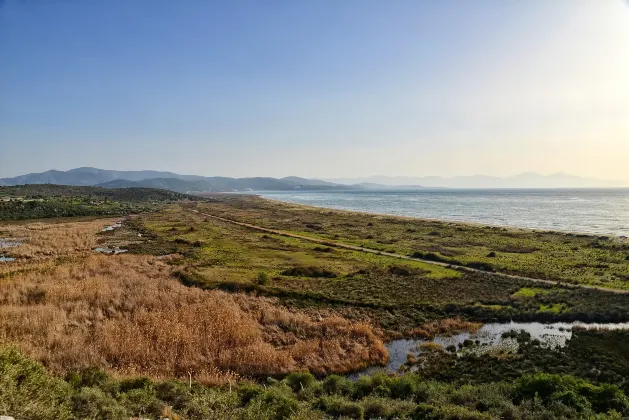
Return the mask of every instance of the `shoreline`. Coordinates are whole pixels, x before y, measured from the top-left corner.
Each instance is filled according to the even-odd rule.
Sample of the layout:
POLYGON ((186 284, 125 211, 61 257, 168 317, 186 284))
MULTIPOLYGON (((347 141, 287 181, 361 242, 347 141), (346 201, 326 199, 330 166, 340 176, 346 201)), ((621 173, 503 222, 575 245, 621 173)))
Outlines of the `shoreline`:
POLYGON ((272 202, 286 205, 286 204, 303 207, 311 209, 335 211, 352 214, 363 215, 378 217, 389 217, 403 220, 433 222, 445 223, 464 226, 484 227, 488 227, 500 229, 505 229, 508 231, 519 231, 539 233, 545 233, 569 235, 585 235, 589 237, 600 237, 605 236, 611 239, 624 243, 629 242, 629 237, 612 233, 600 234, 585 231, 565 230, 555 230, 549 229, 524 227, 513 225, 503 225, 455 219, 444 219, 414 216, 399 215, 387 213, 382 213, 358 210, 353 210, 345 208, 320 206, 309 204, 305 204, 268 197, 263 194, 245 194, 243 195, 257 197, 272 202))

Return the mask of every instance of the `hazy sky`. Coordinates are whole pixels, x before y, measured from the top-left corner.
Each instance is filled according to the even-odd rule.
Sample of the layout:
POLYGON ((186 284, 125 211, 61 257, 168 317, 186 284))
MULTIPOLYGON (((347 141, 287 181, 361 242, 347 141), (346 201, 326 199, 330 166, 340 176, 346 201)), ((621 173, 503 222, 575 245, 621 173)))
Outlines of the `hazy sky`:
POLYGON ((629 3, 625 0, 255 0, 245 1, 169 0, 0 0, 0 177, 87 165, 110 169, 157 169, 202 175, 346 177, 376 174, 417 176, 486 174, 509 175, 524 171, 563 172, 602 178, 629 179, 629 3))

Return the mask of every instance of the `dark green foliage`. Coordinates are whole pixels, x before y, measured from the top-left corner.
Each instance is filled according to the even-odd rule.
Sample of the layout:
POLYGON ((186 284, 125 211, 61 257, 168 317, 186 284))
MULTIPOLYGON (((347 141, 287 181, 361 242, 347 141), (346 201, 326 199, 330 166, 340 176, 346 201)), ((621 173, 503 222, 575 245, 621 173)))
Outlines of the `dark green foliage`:
POLYGON ((0 200, 0 220, 19 220, 39 218, 89 216, 117 216, 154 210, 158 204, 163 203, 194 199, 193 197, 170 191, 142 188, 110 189, 94 187, 81 187, 43 184, 41 185, 27 185, 11 187, 0 187, 0 197, 12 197, 9 201, 0 200))
POLYGON ((286 384, 294 391, 292 392, 297 392, 313 387, 317 382, 314 376, 308 372, 295 372, 288 375, 285 379, 286 384))
POLYGON ((360 404, 350 401, 338 396, 329 396, 320 398, 316 405, 318 409, 333 417, 345 417, 353 419, 363 419, 365 414, 364 409, 360 404))
POLYGON ((128 419, 130 414, 125 407, 118 402, 115 398, 98 388, 84 387, 79 390, 72 398, 72 409, 73 413, 77 418, 81 418, 99 420, 119 420, 128 419))
MULTIPOLYGON (((428 354, 425 362, 420 369, 421 378, 463 384, 477 384, 486 382, 515 380, 524 375, 542 372, 550 374, 567 374, 603 387, 605 383, 614 384, 625 393, 629 392, 629 331, 578 330, 574 329, 572 338, 565 347, 553 350, 538 346, 527 334, 509 331, 508 336, 517 339, 520 345, 517 356, 505 359, 486 354, 478 356, 472 354, 456 355, 450 353, 428 354)), ((605 392, 613 392, 605 387, 605 392)))
POLYGON ((582 379, 566 376, 540 373, 535 375, 528 375, 520 378, 516 385, 516 398, 521 401, 525 399, 540 398, 547 406, 554 402, 559 402, 580 412, 591 409, 599 413, 605 413, 614 410, 620 413, 629 414, 629 400, 617 386, 606 384, 598 386, 589 383, 582 379))
POLYGON ((71 398, 72 394, 72 387, 64 381, 50 376, 39 363, 34 362, 23 355, 14 348, 0 348, 0 415, 10 415, 18 419, 22 418, 36 420, 61 419, 70 419, 72 410, 71 398))
POLYGON ((281 274, 287 276, 299 277, 322 278, 333 278, 337 277, 337 274, 329 270, 317 267, 311 266, 306 267, 295 267, 282 271, 281 274))
POLYGON ((8 414, 17 418, 40 419, 97 419, 160 418, 168 413, 190 419, 204 419, 208 418, 277 420, 293 418, 317 419, 325 417, 359 419, 371 418, 394 419, 490 419, 495 418, 550 419, 571 418, 607 418, 605 413, 629 414, 629 400, 616 385, 596 384, 572 376, 542 374, 526 375, 513 381, 466 385, 429 381, 416 374, 389 376, 383 373, 361 377, 355 382, 333 375, 318 381, 307 372, 292 373, 282 380, 267 380, 265 386, 250 382, 243 382, 235 387, 212 388, 178 381, 155 382, 146 378, 131 378, 117 381, 97 369, 86 369, 68 374, 65 381, 50 376, 40 365, 29 360, 15 350, 5 349, 0 352, 0 415, 8 414))
POLYGON ((259 272, 257 277, 256 282, 259 285, 267 285, 269 281, 269 279, 268 275, 264 272, 259 272))

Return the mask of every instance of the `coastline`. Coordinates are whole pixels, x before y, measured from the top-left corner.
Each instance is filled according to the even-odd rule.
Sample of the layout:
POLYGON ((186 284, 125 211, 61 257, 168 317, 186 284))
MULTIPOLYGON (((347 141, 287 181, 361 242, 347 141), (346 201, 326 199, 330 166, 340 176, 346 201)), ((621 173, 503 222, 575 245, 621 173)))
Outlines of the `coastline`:
POLYGON ((601 234, 586 231, 536 228, 505 224, 493 224, 488 222, 472 221, 460 219, 449 219, 425 217, 401 215, 396 214, 357 210, 340 207, 332 207, 320 206, 312 204, 305 204, 273 198, 267 196, 262 193, 260 194, 242 194, 245 196, 253 196, 265 200, 279 204, 302 207, 308 209, 324 210, 341 212, 346 214, 350 214, 379 217, 385 217, 418 222, 435 222, 472 227, 486 227, 502 229, 510 231, 572 235, 586 235, 589 237, 598 237, 607 236, 622 243, 629 243, 629 237, 624 235, 619 235, 611 233, 601 234))

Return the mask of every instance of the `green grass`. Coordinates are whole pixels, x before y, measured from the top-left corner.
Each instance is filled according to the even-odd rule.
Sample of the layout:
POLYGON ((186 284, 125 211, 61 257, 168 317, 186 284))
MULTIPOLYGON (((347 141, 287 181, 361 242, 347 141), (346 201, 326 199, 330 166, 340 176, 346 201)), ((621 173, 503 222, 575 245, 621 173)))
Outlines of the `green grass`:
POLYGON ((522 288, 512 295, 512 297, 534 297, 538 295, 544 295, 549 293, 551 291, 548 289, 525 287, 526 288, 522 288))
POLYGON ((541 304, 539 310, 541 312, 549 312, 555 314, 562 313, 565 309, 566 311, 566 306, 563 304, 554 303, 556 304, 541 304))
POLYGON ((462 265, 482 265, 498 271, 539 278, 629 290, 629 243, 617 238, 550 232, 540 232, 522 229, 496 227, 355 213, 315 208, 274 202, 255 197, 236 197, 230 196, 199 205, 198 209, 212 214, 308 236, 379 250, 411 255, 416 253, 433 255, 441 260, 462 265))

